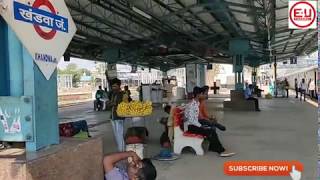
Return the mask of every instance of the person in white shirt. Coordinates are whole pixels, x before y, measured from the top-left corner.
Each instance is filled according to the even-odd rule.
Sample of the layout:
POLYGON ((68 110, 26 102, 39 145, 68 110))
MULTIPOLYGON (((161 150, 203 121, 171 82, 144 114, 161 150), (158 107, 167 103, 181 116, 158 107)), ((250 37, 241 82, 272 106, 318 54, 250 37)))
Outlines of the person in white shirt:
POLYGON ((311 79, 310 78, 309 88, 309 92, 310 98, 314 98, 315 96, 315 81, 311 79))
POLYGON ((299 87, 300 91, 300 102, 302 99, 302 94, 304 96, 304 100, 305 102, 305 97, 307 86, 307 85, 304 78, 303 78, 301 82, 300 83, 299 87))
POLYGON ((187 105, 184 112, 187 128, 188 129, 184 129, 189 132, 194 134, 198 134, 206 137, 209 141, 210 142, 209 147, 209 151, 216 152, 222 157, 229 157, 234 155, 236 153, 226 152, 226 151, 224 147, 222 145, 214 128, 206 127, 202 125, 199 121, 199 104, 200 106, 199 100, 201 97, 205 95, 205 90, 199 87, 195 87, 193 91, 193 95, 194 97, 191 102, 187 105))

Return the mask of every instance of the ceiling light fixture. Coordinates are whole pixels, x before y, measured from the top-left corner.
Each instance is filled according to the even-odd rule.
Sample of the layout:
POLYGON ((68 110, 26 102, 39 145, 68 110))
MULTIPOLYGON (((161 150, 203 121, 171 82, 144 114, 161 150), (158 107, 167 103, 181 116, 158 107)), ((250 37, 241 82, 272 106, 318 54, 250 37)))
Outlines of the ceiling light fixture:
POLYGON ((75 34, 74 37, 78 37, 77 38, 86 40, 87 38, 87 37, 77 34, 75 34))
POLYGON ((148 14, 137 8, 133 6, 132 9, 133 11, 142 16, 148 19, 152 19, 152 17, 148 14))
POLYGON ((73 57, 82 58, 82 55, 71 52, 70 55, 73 57))

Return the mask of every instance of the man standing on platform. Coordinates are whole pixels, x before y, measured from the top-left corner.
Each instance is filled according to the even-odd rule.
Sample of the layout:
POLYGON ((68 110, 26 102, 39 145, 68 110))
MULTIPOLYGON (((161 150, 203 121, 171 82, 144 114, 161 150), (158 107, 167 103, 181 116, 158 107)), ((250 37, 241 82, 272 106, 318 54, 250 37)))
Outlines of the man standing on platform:
POLYGON ((301 82, 300 83, 299 87, 300 91, 300 102, 302 100, 302 96, 304 96, 304 102, 305 100, 306 93, 307 85, 304 78, 303 78, 301 82))
POLYGON ((298 81, 296 77, 295 79, 295 86, 296 98, 298 98, 299 87, 298 86, 298 81))
POLYGON ((123 98, 123 94, 124 94, 121 90, 120 85, 121 87, 121 80, 120 80, 116 78, 111 80, 111 84, 112 92, 110 99, 110 101, 107 105, 107 107, 111 108, 112 116, 112 125, 115 138, 118 148, 119 151, 124 151, 125 146, 124 139, 124 118, 118 116, 116 111, 119 104, 122 102, 123 98))

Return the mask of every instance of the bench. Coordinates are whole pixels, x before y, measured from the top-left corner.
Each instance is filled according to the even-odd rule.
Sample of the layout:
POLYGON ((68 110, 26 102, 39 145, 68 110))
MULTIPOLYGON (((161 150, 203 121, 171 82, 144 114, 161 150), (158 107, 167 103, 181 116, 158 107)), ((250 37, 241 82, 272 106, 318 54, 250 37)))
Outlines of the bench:
POLYGON ((253 101, 251 101, 243 99, 244 100, 229 101, 227 100, 223 102, 224 108, 225 110, 229 110, 230 108, 230 110, 247 111, 255 111, 255 102, 253 101))
POLYGON ((245 111, 255 111, 255 103, 254 101, 246 100, 244 96, 244 92, 243 91, 239 91, 231 90, 230 92, 231 100, 225 100, 223 103, 225 111, 226 110, 230 110, 245 111))
POLYGON ((174 109, 174 153, 179 154, 181 154, 182 150, 186 147, 190 147, 195 151, 197 155, 204 155, 204 150, 202 146, 202 144, 204 140, 205 137, 200 135, 191 133, 186 131, 183 131, 184 119, 183 110, 178 107, 174 109))

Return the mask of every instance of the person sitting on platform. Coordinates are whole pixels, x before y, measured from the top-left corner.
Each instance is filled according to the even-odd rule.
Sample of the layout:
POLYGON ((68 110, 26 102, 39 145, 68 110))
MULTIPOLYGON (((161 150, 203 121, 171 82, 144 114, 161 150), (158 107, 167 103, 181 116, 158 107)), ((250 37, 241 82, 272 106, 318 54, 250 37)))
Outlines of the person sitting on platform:
POLYGON ((209 94, 208 96, 209 92, 209 86, 203 86, 202 88, 204 89, 204 93, 207 100, 209 98, 209 94))
POLYGON ((162 118, 161 117, 160 123, 165 126, 165 130, 162 134, 160 138, 160 143, 162 147, 166 148, 170 148, 173 141, 173 114, 172 109, 170 105, 166 105, 164 108, 164 112, 166 112, 167 116, 162 118))
POLYGON ((94 102, 94 106, 95 108, 93 109, 100 111, 102 110, 104 105, 103 106, 103 102, 102 100, 104 97, 105 93, 101 86, 99 86, 99 88, 96 92, 95 96, 96 100, 94 102))
POLYGON ((254 101, 255 103, 255 111, 260 111, 259 106, 258 99, 253 97, 252 92, 253 87, 247 83, 245 83, 246 88, 245 91, 244 96, 245 94, 245 99, 247 100, 254 101))
POLYGON ((209 151, 216 152, 222 157, 229 157, 235 155, 235 153, 228 152, 227 153, 225 149, 222 145, 214 128, 206 127, 204 126, 207 124, 201 124, 199 121, 199 107, 200 103, 199 101, 202 95, 203 96, 204 96, 204 92, 202 88, 198 87, 195 87, 193 91, 193 98, 191 102, 187 104, 187 105, 184 112, 187 128, 186 130, 191 133, 198 134, 206 137, 209 141, 210 142, 209 147, 209 151))
POLYGON ((136 153, 132 151, 127 151, 129 152, 123 152, 111 154, 104 157, 103 162, 104 169, 105 173, 105 179, 108 180, 155 180, 157 176, 157 172, 155 167, 152 163, 150 159, 145 159, 141 160, 136 153))
POLYGON ((208 99, 206 92, 207 88, 205 87, 203 87, 204 96, 201 96, 199 100, 200 105, 199 106, 199 121, 202 125, 206 125, 206 126, 214 128, 215 127, 223 131, 227 130, 226 129, 226 127, 218 123, 216 118, 212 116, 210 118, 208 111, 206 101, 206 99, 208 99))

